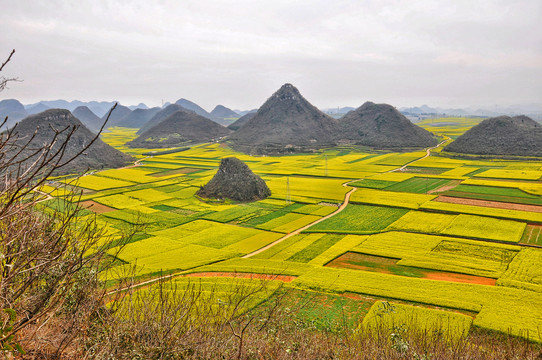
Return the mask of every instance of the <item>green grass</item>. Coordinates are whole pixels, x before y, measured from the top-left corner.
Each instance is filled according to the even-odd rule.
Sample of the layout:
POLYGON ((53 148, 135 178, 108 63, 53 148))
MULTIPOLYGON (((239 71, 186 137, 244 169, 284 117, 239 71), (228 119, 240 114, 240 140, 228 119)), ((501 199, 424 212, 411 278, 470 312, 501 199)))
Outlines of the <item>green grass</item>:
POLYGON ((539 196, 527 193, 517 188, 505 187, 466 185, 462 184, 450 190, 443 192, 442 194, 447 196, 458 197, 482 200, 504 202, 533 205, 542 205, 542 198, 539 196))
POLYGON ((342 239, 344 237, 341 235, 332 235, 328 234, 321 237, 294 255, 287 259, 289 261, 293 261, 298 262, 307 263, 328 249, 342 239))
POLYGON ((349 183, 350 186, 357 187, 368 188, 379 189, 383 189, 389 186, 396 184, 396 182, 392 181, 382 180, 364 179, 362 180, 356 181, 349 183))
POLYGON ((370 205, 359 205, 349 204, 342 212, 335 216, 319 223, 306 230, 308 232, 348 233, 353 234, 364 234, 378 232, 382 230, 408 212, 407 209, 374 206, 370 205))
POLYGON ((443 186, 447 184, 452 180, 448 179, 428 178, 419 177, 415 177, 393 185, 386 187, 385 190, 390 191, 408 192, 415 193, 424 194, 430 191, 438 188, 443 186))

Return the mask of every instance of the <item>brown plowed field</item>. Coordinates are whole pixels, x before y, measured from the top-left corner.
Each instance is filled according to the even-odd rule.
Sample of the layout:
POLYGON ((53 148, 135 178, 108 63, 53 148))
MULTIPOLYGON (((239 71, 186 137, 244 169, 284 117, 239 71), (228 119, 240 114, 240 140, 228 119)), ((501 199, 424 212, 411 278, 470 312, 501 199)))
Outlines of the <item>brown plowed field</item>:
POLYGON ((437 197, 434 201, 444 202, 447 203, 460 204, 477 206, 494 208, 524 211, 542 213, 542 206, 521 204, 500 202, 483 200, 472 199, 443 196, 442 195, 437 197))
POLYGON ((79 203, 82 207, 91 211, 98 214, 104 213, 112 211, 115 211, 116 209, 107 206, 96 202, 91 200, 90 200, 79 203))
POLYGON ((442 192, 453 189, 454 188, 461 183, 461 180, 454 180, 448 184, 438 188, 428 191, 427 194, 431 194, 435 193, 442 192))

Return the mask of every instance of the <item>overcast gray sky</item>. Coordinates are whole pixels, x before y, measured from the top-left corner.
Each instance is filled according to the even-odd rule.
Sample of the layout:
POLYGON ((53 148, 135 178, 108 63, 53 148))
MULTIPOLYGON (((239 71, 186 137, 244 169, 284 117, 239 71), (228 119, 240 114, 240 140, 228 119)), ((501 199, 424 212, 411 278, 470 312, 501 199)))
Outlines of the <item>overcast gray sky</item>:
POLYGON ((542 103, 542 0, 450 0, 446 1, 410 0, 401 1, 329 0, 176 0, 107 1, 103 0, 0 0, 0 59, 4 59, 12 48, 17 49, 13 60, 3 72, 3 76, 18 76, 23 82, 11 84, 0 98, 16 98, 25 103, 62 98, 68 100, 118 100, 127 105, 143 102, 152 107, 184 97, 210 110, 219 103, 232 108, 246 109, 258 107, 285 82, 293 83, 310 102, 319 107, 358 106, 368 100, 402 106, 428 104, 434 106, 505 105, 521 103, 542 103))

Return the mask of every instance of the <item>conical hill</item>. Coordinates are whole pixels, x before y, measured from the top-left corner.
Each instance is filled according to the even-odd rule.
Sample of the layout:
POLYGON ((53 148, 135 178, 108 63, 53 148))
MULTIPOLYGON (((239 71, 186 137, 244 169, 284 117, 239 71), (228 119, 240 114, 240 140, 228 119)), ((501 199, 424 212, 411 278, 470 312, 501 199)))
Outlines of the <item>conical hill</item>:
POLYGON ((336 128, 336 120, 323 113, 307 101, 293 85, 285 84, 264 103, 250 120, 233 134, 229 138, 234 148, 247 153, 266 154, 307 151, 316 150, 320 148, 335 145, 334 133, 336 128))
POLYGON ((388 148, 392 149, 401 148, 406 148, 427 147, 436 145, 438 141, 430 132, 415 125, 391 105, 385 104, 376 104, 371 102, 367 102, 358 108, 349 112, 339 120, 339 129, 338 138, 343 142, 348 142, 359 145, 368 146, 376 148, 388 148))
POLYGON ((493 118, 486 119, 463 134, 450 144, 444 148, 444 151, 458 153, 484 155, 501 155, 524 156, 542 156, 542 125, 526 116, 517 116, 513 117, 505 116, 501 116, 493 118))
POLYGON ((231 130, 224 127, 211 120, 197 114, 191 111, 182 109, 175 112, 159 123, 144 132, 136 139, 127 144, 131 147, 158 148, 180 146, 195 143, 214 141, 219 139, 231 133, 231 130))
MULTIPOLYGON (((56 143, 52 149, 51 154, 55 153, 61 144, 65 141, 70 129, 77 128, 69 140, 61 158, 63 162, 80 153, 96 136, 66 109, 51 109, 28 117, 19 122, 13 131, 13 140, 20 145, 25 144, 34 136, 23 152, 19 155, 21 159, 29 157, 27 165, 37 158, 31 154, 42 149, 53 141, 56 132, 61 131, 56 143)), ((98 138, 79 156, 58 171, 57 174, 63 174, 84 171, 88 169, 114 168, 124 166, 134 158, 115 149, 98 138)))
POLYGON ((271 195, 271 193, 264 180, 252 172, 248 166, 240 160, 234 157, 230 157, 221 159, 220 167, 214 177, 204 186, 196 194, 203 198, 222 199, 229 199, 242 202, 246 202, 262 200, 271 195))

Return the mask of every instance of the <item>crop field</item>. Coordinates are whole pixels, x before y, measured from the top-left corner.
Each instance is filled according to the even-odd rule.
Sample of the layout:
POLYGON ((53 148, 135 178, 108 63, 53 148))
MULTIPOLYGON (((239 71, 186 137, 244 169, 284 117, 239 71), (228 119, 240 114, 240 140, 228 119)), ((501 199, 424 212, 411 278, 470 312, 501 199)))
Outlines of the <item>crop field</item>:
POLYGON ((353 203, 357 203, 379 205, 412 209, 417 209, 422 205, 436 198, 436 195, 416 194, 401 192, 382 191, 373 189, 360 189, 352 195, 351 200, 353 203))
POLYGON ((524 244, 530 244, 542 246, 542 226, 538 225, 528 225, 525 230, 520 242, 524 244))
MULTIPOLYGON (((151 149, 129 149, 124 144, 135 137, 135 129, 112 128, 101 136, 107 142, 141 161, 127 168, 98 171, 75 179, 59 178, 39 189, 55 198, 39 204, 44 211, 74 206, 66 195, 81 193, 81 220, 94 217, 110 236, 103 241, 114 255, 126 229, 137 224, 138 232, 118 254, 118 264, 108 276, 129 276, 141 281, 158 277, 161 273, 173 275, 180 288, 186 288, 194 281, 222 296, 235 281, 242 281, 247 287, 258 282, 250 277, 286 276, 281 280, 270 280, 271 291, 256 300, 261 301, 272 295, 280 283, 285 291, 292 290, 300 299, 313 293, 323 305, 301 313, 304 320, 321 314, 330 319, 340 319, 341 306, 359 307, 362 311, 350 311, 371 327, 386 298, 394 302, 383 324, 401 323, 406 316, 422 320, 413 322, 422 331, 440 331, 451 339, 467 334, 471 325, 485 329, 507 332, 539 341, 542 327, 542 209, 542 160, 529 161, 462 159, 445 157, 437 148, 427 159, 423 150, 401 153, 376 153, 345 147, 312 153, 283 156, 254 156, 238 153, 222 144, 199 144, 181 152, 161 153, 151 149), (222 158, 236 156, 266 181, 272 193, 268 199, 250 203, 202 201, 195 196, 196 191, 213 177, 222 158), (354 189, 348 203, 343 209, 346 194, 354 189), (240 280, 231 274, 239 274, 246 279, 240 280), (70 184, 65 191, 59 184, 70 184), (467 316, 449 310, 464 312, 467 316)), ((424 128, 454 138, 482 119, 444 118, 421 121, 424 128)))
POLYGON ((473 176, 480 177, 490 178, 507 179, 532 180, 539 180, 542 176, 542 171, 536 170, 521 170, 499 169, 490 169, 483 172, 479 173, 473 176))
POLYGON ((469 238, 483 238, 495 240, 499 240, 509 242, 518 242, 521 238, 527 224, 515 221, 496 219, 485 217, 462 214, 460 214, 453 220, 449 226, 442 230, 442 234, 459 236, 469 238))
POLYGON ((450 138, 454 139, 461 135, 474 126, 481 122, 484 118, 475 118, 453 117, 446 117, 442 118, 437 118, 425 119, 415 124, 427 130, 435 133, 441 135, 449 136, 450 138))
POLYGON ((399 230, 431 234, 438 234, 445 228, 455 219, 456 215, 425 212, 412 210, 407 213, 397 220, 388 226, 387 230, 399 230))
POLYGON ((365 234, 378 232, 384 229, 393 222, 408 212, 408 210, 399 208, 383 207, 368 205, 358 205, 350 204, 339 214, 329 219, 323 221, 313 226, 307 231, 314 232, 334 233, 365 234))
POLYGON ((427 193, 430 191, 446 185, 446 184, 450 183, 450 179, 444 179, 421 177, 417 177, 386 187, 385 190, 390 191, 407 192, 423 194, 427 193))
POLYGON ((532 205, 538 205, 542 206, 542 199, 538 196, 528 193, 517 188, 507 188, 488 186, 483 186, 465 185, 461 184, 451 189, 440 193, 440 194, 448 196, 465 198, 512 203, 532 205))
POLYGON ((416 306, 379 301, 376 301, 373 305, 363 320, 363 326, 367 329, 375 331, 383 328, 390 333, 395 332, 401 328, 414 327, 414 330, 423 333, 433 333, 438 332, 446 341, 456 341, 468 334, 473 321, 472 317, 454 312, 438 310, 416 306))

